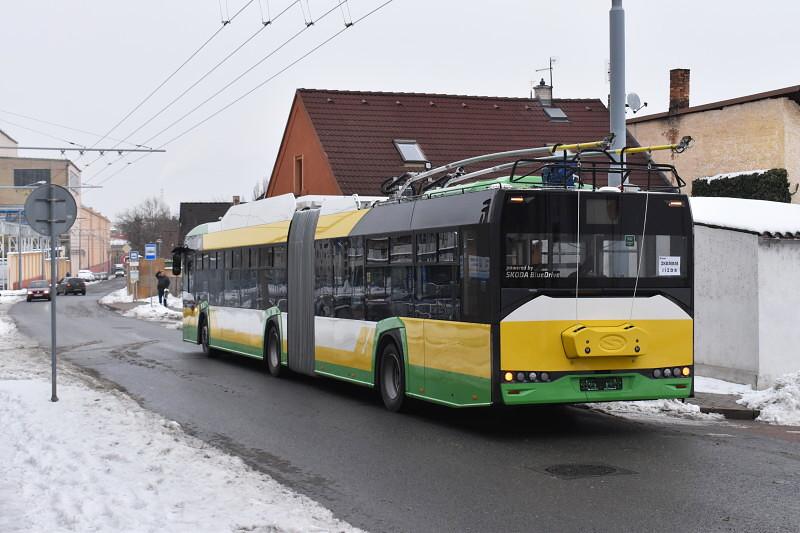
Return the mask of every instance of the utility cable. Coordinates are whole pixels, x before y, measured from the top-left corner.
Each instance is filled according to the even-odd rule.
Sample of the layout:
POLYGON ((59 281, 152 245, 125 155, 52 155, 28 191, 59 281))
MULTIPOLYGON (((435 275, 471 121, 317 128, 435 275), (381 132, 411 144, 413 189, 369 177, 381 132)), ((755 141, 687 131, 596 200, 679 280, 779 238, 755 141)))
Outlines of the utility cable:
MULTIPOLYGON (((296 58, 274 74, 202 120, 198 122, 178 135, 161 144, 157 149, 163 148, 181 138, 244 99, 257 90, 266 85, 285 72, 290 69, 321 48, 329 43, 355 24, 364 20, 394 1, 395 0, 387 0, 355 20, 352 24, 341 29, 302 55, 296 58)), ((149 152, 144 154, 96 184, 100 185, 105 183, 128 168, 131 165, 140 161, 152 153, 149 152)), ((336 9, 338 5, 326 13, 324 16, 336 9)))
POLYGON ((82 148, 86 148, 84 145, 53 135, 43 131, 32 128, 16 123, 5 118, 1 118, 0 122, 6 123, 50 138, 76 147, 82 148))
MULTIPOLYGON (((0 113, 12 115, 48 125, 89 135, 100 138, 102 135, 97 133, 73 127, 58 123, 48 121, 27 115, 3 109, 0 109, 0 113)), ((134 147, 143 148, 150 148, 150 147, 129 142, 124 143, 134 147)), ((114 141, 124 142, 119 139, 108 137, 106 137, 111 140, 114 141)), ((10 123, 7 119, 1 119, 10 123)))

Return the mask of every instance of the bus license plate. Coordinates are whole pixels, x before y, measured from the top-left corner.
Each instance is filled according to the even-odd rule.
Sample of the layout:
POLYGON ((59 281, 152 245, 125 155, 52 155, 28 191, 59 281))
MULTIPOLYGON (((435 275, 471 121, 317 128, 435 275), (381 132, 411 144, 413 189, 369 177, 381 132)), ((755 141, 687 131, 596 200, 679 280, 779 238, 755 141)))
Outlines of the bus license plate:
POLYGON ((606 391, 618 391, 623 389, 623 381, 621 377, 593 377, 589 378, 580 378, 580 390, 583 392, 606 391))

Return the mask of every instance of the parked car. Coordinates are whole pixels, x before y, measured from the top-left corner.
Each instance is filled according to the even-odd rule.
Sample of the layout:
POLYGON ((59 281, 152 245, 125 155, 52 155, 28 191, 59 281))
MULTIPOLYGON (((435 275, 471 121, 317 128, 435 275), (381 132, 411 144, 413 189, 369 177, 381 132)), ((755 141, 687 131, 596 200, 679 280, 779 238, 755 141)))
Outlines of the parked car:
POLYGON ((96 272, 98 273, 94 273, 95 279, 98 280, 108 280, 109 276, 108 272, 96 272))
POLYGON ((125 275, 125 271, 123 268, 119 268, 114 271, 114 276, 115 278, 124 277, 125 275))
POLYGON ((85 281, 95 281, 95 276, 93 272, 89 270, 79 270, 77 277, 80 278, 85 281))
POLYGON ((62 294, 66 295, 71 294, 77 294, 86 295, 86 287, 85 280, 79 277, 68 277, 70 278, 65 278, 60 281, 57 286, 57 294, 62 294))
POLYGON ((27 301, 30 302, 35 299, 42 299, 51 300, 50 289, 50 285, 48 281, 44 280, 37 280, 30 283, 27 290, 27 301))

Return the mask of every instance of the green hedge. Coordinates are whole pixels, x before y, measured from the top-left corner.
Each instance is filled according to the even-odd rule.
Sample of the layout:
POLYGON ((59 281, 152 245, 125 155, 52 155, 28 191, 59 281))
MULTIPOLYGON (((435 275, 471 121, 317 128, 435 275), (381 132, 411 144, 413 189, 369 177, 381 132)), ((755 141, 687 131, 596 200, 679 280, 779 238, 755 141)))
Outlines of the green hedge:
POLYGON ((762 173, 745 174, 733 177, 710 180, 700 178, 693 181, 692 196, 717 197, 728 197, 765 200, 790 203, 791 199, 787 171, 782 168, 775 168, 762 173))

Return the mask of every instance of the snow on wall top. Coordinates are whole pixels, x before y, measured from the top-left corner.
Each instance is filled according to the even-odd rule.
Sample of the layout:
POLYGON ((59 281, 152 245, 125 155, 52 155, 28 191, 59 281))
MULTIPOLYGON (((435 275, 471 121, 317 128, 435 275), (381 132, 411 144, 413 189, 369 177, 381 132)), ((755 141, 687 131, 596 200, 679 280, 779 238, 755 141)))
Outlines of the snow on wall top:
POLYGON ((753 232, 761 234, 765 233, 800 237, 800 205, 787 203, 760 200, 720 197, 690 197, 690 203, 695 223, 753 232))
POLYGON ((709 182, 714 180, 728 178, 739 177, 737 176, 756 174, 762 174, 767 172, 771 169, 753 169, 755 170, 736 171, 738 172, 720 173, 715 175, 699 177, 698 179, 704 180, 709 182))

